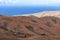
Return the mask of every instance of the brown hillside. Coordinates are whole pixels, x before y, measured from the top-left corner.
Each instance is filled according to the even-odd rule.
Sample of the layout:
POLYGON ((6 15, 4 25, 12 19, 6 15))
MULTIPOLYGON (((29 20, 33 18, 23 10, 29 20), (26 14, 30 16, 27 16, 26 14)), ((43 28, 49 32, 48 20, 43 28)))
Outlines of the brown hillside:
POLYGON ((48 17, 50 16, 45 17, 37 18, 39 17, 29 16, 19 16, 15 17, 11 16, 2 16, 1 14, 0 19, 0 40, 60 40, 60 18, 54 17, 48 17))

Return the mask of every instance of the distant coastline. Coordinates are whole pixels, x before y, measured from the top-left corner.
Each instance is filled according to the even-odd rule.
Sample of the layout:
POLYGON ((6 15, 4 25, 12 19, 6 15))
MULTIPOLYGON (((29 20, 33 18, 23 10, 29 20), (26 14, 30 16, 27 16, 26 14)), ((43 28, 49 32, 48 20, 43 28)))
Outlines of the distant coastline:
POLYGON ((39 7, 41 6, 37 7, 0 7, 0 14, 12 16, 10 15, 19 15, 28 14, 32 14, 40 12, 49 11, 60 11, 60 7, 56 6, 58 7, 55 7, 51 6, 53 7, 49 6, 45 7, 47 6, 39 7))

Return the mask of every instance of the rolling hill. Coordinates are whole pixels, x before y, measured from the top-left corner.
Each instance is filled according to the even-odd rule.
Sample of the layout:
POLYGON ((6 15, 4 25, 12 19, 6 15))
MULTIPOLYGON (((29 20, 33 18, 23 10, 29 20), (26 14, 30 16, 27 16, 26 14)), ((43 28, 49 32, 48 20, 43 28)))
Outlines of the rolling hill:
MULTIPOLYGON (((33 15, 27 16, 8 16, 0 15, 0 40, 60 40, 60 18, 59 17, 51 16, 37 17, 33 15)), ((48 13, 47 12, 47 14, 48 14, 48 13)))

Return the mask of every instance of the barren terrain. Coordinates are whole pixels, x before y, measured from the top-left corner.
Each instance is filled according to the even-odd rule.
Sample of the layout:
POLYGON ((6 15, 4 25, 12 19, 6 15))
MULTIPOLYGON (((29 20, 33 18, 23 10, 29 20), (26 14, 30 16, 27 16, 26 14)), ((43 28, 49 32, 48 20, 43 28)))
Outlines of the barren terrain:
POLYGON ((60 18, 58 17, 53 16, 49 16, 39 17, 41 18, 37 17, 33 16, 34 15, 28 16, 6 16, 0 15, 0 40, 60 40, 60 18))

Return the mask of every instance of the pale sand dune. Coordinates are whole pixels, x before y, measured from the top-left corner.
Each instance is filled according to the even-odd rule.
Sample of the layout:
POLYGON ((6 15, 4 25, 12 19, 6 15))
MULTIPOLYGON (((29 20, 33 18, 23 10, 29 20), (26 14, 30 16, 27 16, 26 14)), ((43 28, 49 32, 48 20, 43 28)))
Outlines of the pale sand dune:
POLYGON ((30 14, 18 15, 12 15, 15 16, 32 16, 30 15, 35 16, 40 18, 41 17, 50 16, 59 17, 60 19, 60 11, 43 11, 45 12, 41 12, 30 14))
POLYGON ((44 12, 33 14, 34 16, 39 17, 49 16, 60 17, 60 11, 46 11, 44 12))

